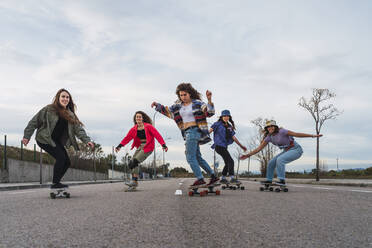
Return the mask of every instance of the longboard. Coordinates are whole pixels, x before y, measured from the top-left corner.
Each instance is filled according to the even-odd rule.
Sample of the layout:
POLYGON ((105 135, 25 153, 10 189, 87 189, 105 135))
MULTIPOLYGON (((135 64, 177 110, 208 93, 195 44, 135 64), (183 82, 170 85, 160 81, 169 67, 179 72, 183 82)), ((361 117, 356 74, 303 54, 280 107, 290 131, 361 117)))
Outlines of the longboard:
POLYGON ((209 194, 213 194, 220 195, 221 191, 217 189, 215 191, 214 188, 219 186, 221 185, 220 183, 216 183, 216 184, 209 185, 195 186, 190 186, 189 189, 188 195, 191 196, 196 195, 200 195, 201 197, 205 196, 209 194), (200 191, 197 190, 201 189, 200 190, 200 191))
POLYGON ((70 198, 70 194, 67 190, 67 188, 59 188, 57 189, 49 189, 51 190, 50 194, 50 198, 53 199, 58 198, 56 197, 61 197, 70 198))
POLYGON ((224 184, 226 183, 222 183, 222 187, 223 191, 225 189, 237 190, 238 189, 244 190, 245 188, 240 181, 240 183, 233 183, 227 182, 229 183, 224 184))
POLYGON ((134 186, 130 185, 130 184, 129 180, 128 182, 125 182, 125 185, 129 188, 127 188, 123 191, 128 192, 132 192, 137 190, 135 189, 139 186, 138 185, 134 186))
POLYGON ((264 183, 260 182, 261 185, 263 185, 259 187, 260 191, 270 191, 281 192, 279 191, 287 192, 289 191, 287 185, 278 184, 274 182, 272 183, 264 183))

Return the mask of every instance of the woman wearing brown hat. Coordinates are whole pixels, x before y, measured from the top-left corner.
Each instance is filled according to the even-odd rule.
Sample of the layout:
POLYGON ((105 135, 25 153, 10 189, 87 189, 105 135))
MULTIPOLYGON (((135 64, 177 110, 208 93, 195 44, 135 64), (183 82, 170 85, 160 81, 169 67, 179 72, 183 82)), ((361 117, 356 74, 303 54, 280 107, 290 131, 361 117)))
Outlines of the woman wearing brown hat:
POLYGON ((264 137, 260 145, 256 149, 245 155, 241 156, 241 159, 245 159, 261 151, 269 142, 279 147, 283 151, 274 157, 269 161, 266 176, 266 180, 262 183, 272 183, 275 168, 277 168, 277 177, 279 180, 278 184, 285 185, 285 165, 301 157, 303 151, 301 147, 294 139, 294 137, 310 137, 314 138, 324 136, 321 134, 317 135, 301 133, 297 133, 292 131, 287 130, 283 128, 279 128, 274 120, 269 120, 271 121, 267 121, 264 130, 264 137))

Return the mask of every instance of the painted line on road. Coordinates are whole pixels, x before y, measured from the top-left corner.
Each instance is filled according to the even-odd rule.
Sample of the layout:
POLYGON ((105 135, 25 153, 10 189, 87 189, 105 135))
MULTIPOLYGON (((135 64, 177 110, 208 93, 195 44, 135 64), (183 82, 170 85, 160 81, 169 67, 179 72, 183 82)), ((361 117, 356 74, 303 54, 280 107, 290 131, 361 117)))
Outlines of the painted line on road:
MULTIPOLYGON (((289 184, 289 187, 305 188, 314 189, 326 190, 341 191, 351 192, 366 193, 372 193, 372 191, 366 190, 358 190, 352 189, 338 188, 322 187, 310 185, 303 185, 289 184)), ((256 182, 250 182, 248 183, 257 184, 257 182, 256 182)))
POLYGON ((15 192, 7 193, 11 195, 18 194, 22 194, 29 193, 38 192, 36 191, 22 191, 18 192, 15 192))

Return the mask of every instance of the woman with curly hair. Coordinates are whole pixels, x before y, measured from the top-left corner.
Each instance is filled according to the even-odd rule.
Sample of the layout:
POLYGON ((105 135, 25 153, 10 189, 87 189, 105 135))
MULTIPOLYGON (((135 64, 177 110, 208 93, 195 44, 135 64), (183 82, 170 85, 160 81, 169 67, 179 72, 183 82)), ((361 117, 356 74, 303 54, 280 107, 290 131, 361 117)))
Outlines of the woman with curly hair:
POLYGON ((228 184, 226 177, 228 173, 230 177, 230 183, 237 183, 235 184, 241 183, 234 176, 234 161, 231 156, 227 148, 231 144, 235 141, 237 145, 239 145, 246 152, 247 148, 241 144, 235 136, 235 125, 233 121, 229 110, 223 110, 220 117, 218 121, 214 123, 209 131, 214 133, 214 143, 212 147, 223 159, 225 165, 222 172, 222 177, 220 183, 228 184))
POLYGON ((132 179, 130 183, 125 183, 130 187, 134 188, 138 186, 138 176, 139 172, 138 165, 150 156, 150 155, 155 148, 155 144, 154 137, 162 146, 166 153, 168 149, 162 137, 156 129, 152 125, 152 121, 148 115, 142 111, 137 111, 134 115, 133 119, 134 125, 116 148, 116 152, 120 152, 118 151, 132 140, 134 140, 131 149, 135 148, 136 146, 136 150, 132 158, 129 163, 129 167, 132 171, 132 179), (136 171, 133 170, 137 167, 136 171))
POLYGON ((196 180, 191 187, 198 187, 206 185, 200 167, 212 177, 207 185, 214 185, 219 179, 209 165, 202 157, 199 144, 200 145, 204 144, 212 140, 209 136, 208 126, 206 118, 213 116, 215 112, 213 103, 212 102, 212 93, 207 90, 206 95, 208 102, 207 104, 201 101, 201 95, 198 91, 194 89, 190 83, 182 83, 177 86, 176 93, 178 100, 172 105, 168 107, 156 102, 151 103, 151 107, 155 106, 157 111, 174 120, 181 131, 183 137, 186 142, 186 158, 196 178, 196 180))
POLYGON ((83 124, 80 121, 75 113, 75 107, 71 94, 65 89, 60 89, 54 98, 53 103, 42 108, 30 121, 24 131, 24 136, 22 142, 26 147, 36 128, 37 130, 36 137, 36 141, 39 146, 53 157, 54 157, 56 161, 54 167, 53 174, 52 189, 67 188, 68 186, 60 182, 70 165, 70 160, 64 146, 68 147, 72 145, 77 151, 79 148, 75 136, 91 147, 93 150, 94 146, 83 128, 83 124))
POLYGON ((283 128, 279 128, 274 120, 270 120, 266 122, 264 130, 264 137, 259 146, 254 150, 247 154, 240 157, 240 159, 245 159, 261 151, 269 142, 279 147, 283 151, 274 157, 269 161, 266 176, 266 180, 261 183, 267 184, 272 183, 275 167, 277 171, 277 177, 279 180, 277 184, 285 185, 285 165, 291 162, 300 158, 303 152, 302 148, 294 139, 294 137, 310 137, 314 138, 324 136, 321 134, 317 135, 301 133, 294 132, 283 128))

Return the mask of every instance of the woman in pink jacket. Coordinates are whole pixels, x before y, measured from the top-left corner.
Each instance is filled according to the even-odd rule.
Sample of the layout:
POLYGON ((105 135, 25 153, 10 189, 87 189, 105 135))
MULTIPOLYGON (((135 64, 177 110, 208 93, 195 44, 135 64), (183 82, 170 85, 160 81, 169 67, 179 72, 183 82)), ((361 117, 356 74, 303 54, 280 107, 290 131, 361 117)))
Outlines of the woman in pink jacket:
POLYGON ((154 137, 162 146, 166 153, 168 149, 162 137, 156 129, 152 125, 152 121, 148 115, 141 111, 137 111, 134 116, 133 119, 135 125, 132 127, 124 138, 116 148, 116 152, 120 151, 121 147, 123 147, 127 144, 133 139, 133 143, 131 149, 136 148, 136 150, 132 158, 129 163, 128 167, 132 170, 132 181, 126 185, 132 187, 138 187, 138 168, 135 172, 133 169, 137 168, 139 164, 145 160, 151 154, 155 147, 155 142, 154 137))

